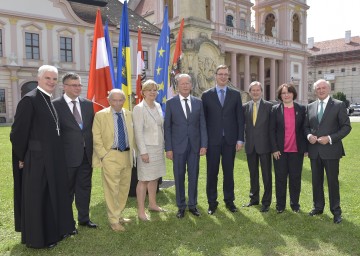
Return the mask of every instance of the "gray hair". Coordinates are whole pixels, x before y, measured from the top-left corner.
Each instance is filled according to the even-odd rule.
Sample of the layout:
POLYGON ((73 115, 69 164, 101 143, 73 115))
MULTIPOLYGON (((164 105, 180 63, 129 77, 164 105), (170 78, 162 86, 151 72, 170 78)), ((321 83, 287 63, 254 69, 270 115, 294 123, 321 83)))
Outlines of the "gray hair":
POLYGON ((55 66, 47 65, 43 65, 39 67, 37 76, 39 77, 37 78, 41 78, 44 74, 46 72, 53 72, 57 74, 58 74, 58 70, 55 66))
POLYGON ((192 83, 192 79, 191 76, 185 73, 180 73, 182 74, 179 74, 175 76, 176 82, 177 84, 178 82, 181 78, 186 78, 184 77, 188 78, 190 83, 192 83))
POLYGON ((249 85, 249 89, 248 89, 250 93, 252 87, 256 85, 259 85, 261 89, 261 91, 263 91, 263 87, 261 83, 258 81, 254 81, 249 85))
POLYGON ((313 85, 313 89, 316 90, 317 86, 322 83, 328 84, 327 85, 330 89, 330 84, 327 80, 323 79, 320 79, 316 81, 313 85))
POLYGON ((71 72, 67 72, 69 73, 64 74, 62 78, 62 83, 64 84, 66 80, 79 80, 81 84, 81 78, 77 73, 71 72))
POLYGON ((109 92, 108 99, 111 99, 112 95, 115 94, 121 94, 124 100, 125 98, 126 100, 126 96, 124 92, 125 91, 123 91, 120 89, 114 88, 116 89, 113 89, 109 92))

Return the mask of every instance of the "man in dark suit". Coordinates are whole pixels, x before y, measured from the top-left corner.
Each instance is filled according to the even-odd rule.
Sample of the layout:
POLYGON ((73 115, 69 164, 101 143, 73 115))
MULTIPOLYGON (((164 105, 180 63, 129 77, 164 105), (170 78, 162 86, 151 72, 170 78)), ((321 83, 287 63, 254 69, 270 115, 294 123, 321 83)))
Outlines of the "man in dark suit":
POLYGON ((92 166, 93 141, 92 136, 92 126, 94 115, 93 105, 91 101, 80 97, 82 85, 80 76, 75 73, 67 73, 63 76, 62 81, 64 88, 64 95, 54 100, 53 103, 58 113, 62 135, 62 140, 64 147, 69 182, 70 194, 73 201, 75 196, 75 204, 78 211, 78 219, 79 225, 86 226, 94 229, 98 226, 89 219, 89 208, 91 192, 92 166))
POLYGON ((304 125, 305 129, 305 133, 309 142, 308 151, 308 155, 310 159, 312 172, 313 201, 314 205, 309 214, 311 216, 322 214, 325 204, 323 184, 324 182, 324 168, 327 176, 329 192, 330 210, 334 216, 333 221, 337 224, 342 221, 341 213, 338 174, 339 176, 339 162, 341 157, 345 155, 342 139, 350 133, 351 127, 349 117, 347 116, 345 104, 329 96, 330 90, 330 84, 325 80, 321 79, 314 83, 314 89, 318 99, 307 106, 307 113, 304 125))
POLYGON ((192 214, 196 216, 201 216, 197 208, 197 191, 199 171, 199 160, 201 156, 206 154, 207 142, 207 134, 203 106, 201 100, 190 95, 192 87, 191 78, 188 74, 181 74, 176 77, 177 83, 178 95, 168 100, 166 104, 166 109, 164 126, 165 134, 165 145, 166 157, 173 161, 173 168, 175 181, 176 195, 176 202, 178 207, 177 218, 183 218, 187 206, 192 214), (186 167, 188 171, 188 204, 186 204, 185 197, 185 179, 186 167))
POLYGON ((271 160, 271 150, 269 129, 270 123, 270 116, 272 107, 272 103, 269 102, 262 99, 263 89, 261 83, 256 80, 249 85, 249 92, 252 100, 244 105, 245 131, 245 148, 250 176, 250 202, 244 205, 246 207, 259 204, 259 162, 260 160, 261 167, 264 190, 262 201, 262 205, 261 212, 268 212, 271 203, 272 195, 272 183, 271 160))
POLYGON ((214 214, 218 205, 217 196, 218 198, 217 187, 220 159, 221 157, 223 173, 223 186, 224 200, 227 208, 232 212, 236 212, 237 208, 234 203, 235 198, 234 191, 234 165, 235 155, 242 147, 244 139, 244 121, 241 97, 239 92, 227 86, 228 82, 229 72, 228 67, 224 65, 217 66, 215 77, 216 79, 216 86, 204 92, 202 96, 208 136, 207 163, 207 183, 206 188, 209 207, 208 214, 214 214))

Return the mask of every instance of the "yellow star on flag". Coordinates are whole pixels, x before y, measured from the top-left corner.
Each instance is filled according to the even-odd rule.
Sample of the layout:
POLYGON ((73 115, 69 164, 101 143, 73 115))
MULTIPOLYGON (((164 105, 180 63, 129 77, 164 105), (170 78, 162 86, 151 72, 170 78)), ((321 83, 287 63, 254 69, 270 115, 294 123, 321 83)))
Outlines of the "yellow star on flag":
POLYGON ((163 53, 166 51, 162 49, 162 46, 159 51, 157 52, 159 52, 159 56, 163 57, 163 53))
POLYGON ((163 68, 159 67, 155 70, 157 70, 157 75, 160 75, 160 73, 163 68))
POLYGON ((159 86, 159 90, 164 90, 164 82, 162 82, 159 86))

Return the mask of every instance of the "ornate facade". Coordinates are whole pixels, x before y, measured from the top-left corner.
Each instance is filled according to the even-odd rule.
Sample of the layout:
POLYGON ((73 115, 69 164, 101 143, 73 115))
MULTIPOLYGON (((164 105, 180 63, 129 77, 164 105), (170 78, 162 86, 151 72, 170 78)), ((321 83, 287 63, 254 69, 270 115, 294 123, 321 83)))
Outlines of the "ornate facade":
POLYGON ((298 91, 298 100, 303 103, 307 103, 307 60, 308 56, 306 40, 306 12, 309 7, 304 0, 255 0, 253 4, 250 0, 183 0, 179 1, 159 0, 138 0, 133 2, 131 6, 136 12, 155 24, 161 25, 164 6, 167 2, 169 9, 169 23, 173 32, 176 37, 181 18, 185 18, 185 23, 183 35, 183 72, 190 73, 195 80, 194 94, 200 94, 204 90, 214 85, 214 72, 217 65, 224 63, 230 67, 231 74, 230 83, 242 91, 247 91, 250 83, 256 79, 264 85, 265 98, 269 100, 276 100, 276 88, 283 83, 293 83, 298 91))
MULTIPOLYGON (((306 12, 309 7, 304 0, 134 0, 129 1, 130 40, 132 60, 133 92, 135 88, 137 44, 137 30, 139 26, 143 28, 142 41, 146 59, 146 73, 148 78, 152 78, 154 73, 155 53, 162 23, 165 3, 169 5, 169 25, 174 36, 171 47, 173 52, 181 19, 184 18, 182 71, 191 75, 194 81, 194 94, 199 95, 208 88, 214 86, 215 80, 214 75, 215 69, 220 63, 230 66, 231 75, 229 83, 238 89, 246 92, 251 81, 258 80, 265 86, 264 97, 269 100, 276 100, 276 88, 283 83, 294 83, 298 91, 298 102, 307 103, 307 59, 309 55, 306 45, 306 12)), ((104 22, 108 20, 114 53, 118 44, 118 35, 122 4, 115 0, 38 0, 36 5, 27 0, 12 0, 10 5, 0 5, 0 122, 11 123, 18 102, 23 94, 36 86, 36 75, 38 67, 43 64, 59 66, 60 76, 69 70, 81 74, 84 87, 82 94, 86 95, 87 81, 90 62, 91 45, 96 9, 100 6, 104 22)), ((61 84, 55 93, 55 97, 62 94, 61 84)))

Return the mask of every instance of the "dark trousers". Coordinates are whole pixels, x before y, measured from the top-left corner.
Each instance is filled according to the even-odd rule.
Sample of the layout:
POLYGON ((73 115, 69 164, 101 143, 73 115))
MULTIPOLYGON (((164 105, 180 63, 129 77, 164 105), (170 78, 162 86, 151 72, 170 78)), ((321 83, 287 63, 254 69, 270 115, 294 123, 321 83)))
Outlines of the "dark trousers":
POLYGON ((228 145, 223 137, 221 145, 210 145, 208 146, 206 158, 207 158, 207 182, 206 187, 207 195, 209 206, 214 207, 218 206, 217 196, 218 198, 217 188, 219 169, 220 161, 220 157, 223 171, 223 188, 224 200, 226 204, 231 203, 235 200, 234 189, 234 162, 236 151, 236 145, 228 145))
POLYGON ((290 201, 290 205, 293 210, 298 210, 300 207, 299 200, 301 188, 301 178, 304 154, 295 152, 281 152, 280 158, 277 160, 274 159, 276 197, 276 207, 279 211, 285 209, 286 203, 286 198, 287 180, 289 177, 289 187, 290 201))
POLYGON ((324 169, 325 169, 327 177, 329 196, 330 205, 330 209, 333 215, 341 215, 340 199, 339 184, 338 178, 339 172, 339 159, 332 159, 330 160, 326 159, 321 159, 319 155, 317 159, 311 159, 312 179, 314 209, 319 210, 323 210, 325 205, 324 192, 324 169))
POLYGON ((83 160, 81 165, 77 167, 69 167, 68 172, 70 195, 73 203, 75 197, 75 204, 78 211, 78 222, 85 222, 89 221, 89 209, 91 193, 92 181, 92 170, 91 163, 89 163, 88 159, 85 152, 84 154, 83 160))
POLYGON ((262 199, 262 205, 267 206, 271 205, 272 195, 272 183, 271 160, 271 153, 257 154, 255 150, 247 155, 248 168, 250 173, 250 194, 249 194, 251 202, 259 202, 259 190, 260 192, 259 183, 259 161, 261 166, 262 176, 264 191, 262 199))
POLYGON ((179 209, 184 209, 188 206, 189 209, 194 209, 197 205, 198 187, 199 165, 199 152, 194 152, 191 148, 190 142, 188 142, 186 151, 182 154, 178 154, 174 153, 173 158, 173 167, 175 183, 176 195, 176 202, 179 209), (188 178, 188 204, 186 204, 185 193, 185 180, 186 168, 187 166, 188 178))

